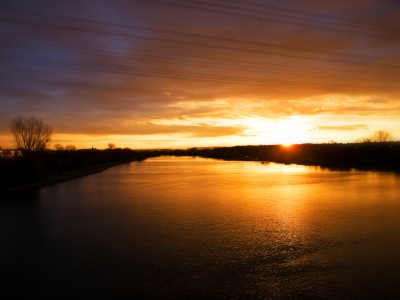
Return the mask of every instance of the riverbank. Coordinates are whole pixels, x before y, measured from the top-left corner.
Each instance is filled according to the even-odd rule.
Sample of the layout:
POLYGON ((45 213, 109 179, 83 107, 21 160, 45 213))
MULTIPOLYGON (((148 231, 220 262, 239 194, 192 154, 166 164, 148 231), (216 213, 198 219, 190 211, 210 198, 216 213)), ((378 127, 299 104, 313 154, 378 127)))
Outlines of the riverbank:
POLYGON ((90 177, 62 183, 0 202, 0 234, 3 247, 0 253, 3 291, 22 299, 60 298, 111 299, 207 299, 224 298, 241 299, 265 297, 269 299, 348 299, 350 294, 355 299, 400 299, 400 287, 397 281, 400 276, 399 214, 400 176, 386 173, 373 174, 332 172, 318 168, 286 166, 284 171, 277 165, 268 166, 249 162, 231 162, 202 159, 164 157, 139 164, 121 165, 90 177), (22 281, 25 288, 15 289, 22 281))
POLYGON ((0 189, 0 196, 5 196, 22 193, 28 192, 34 190, 47 186, 74 179, 90 175, 101 172, 109 168, 122 164, 126 163, 130 163, 132 161, 120 161, 116 162, 113 162, 101 164, 79 169, 66 172, 61 172, 55 173, 50 176, 51 178, 37 182, 21 186, 17 186, 5 189, 0 189))
POLYGON ((0 167, 2 171, 0 175, 0 196, 8 194, 18 193, 36 189, 68 180, 96 173, 113 166, 130 161, 136 161, 164 155, 201 157, 225 160, 271 162, 315 166, 336 170, 348 170, 355 169, 369 171, 387 171, 400 172, 400 142, 389 142, 385 143, 319 144, 299 144, 290 146, 276 145, 241 146, 206 148, 147 150, 140 151, 127 149, 101 150, 91 149, 71 151, 44 151, 31 153, 29 158, 4 159, 0 160, 0 167), (81 169, 80 166, 88 166, 81 169))
POLYGON ((228 147, 204 148, 205 149, 192 148, 185 150, 170 150, 167 155, 184 156, 195 156, 232 161, 249 161, 272 162, 287 164, 294 164, 312 166, 320 166, 324 168, 347 170, 352 169, 382 171, 389 171, 400 172, 400 142, 389 142, 385 143, 362 143, 340 144, 297 144, 289 146, 277 145, 240 146, 228 147))

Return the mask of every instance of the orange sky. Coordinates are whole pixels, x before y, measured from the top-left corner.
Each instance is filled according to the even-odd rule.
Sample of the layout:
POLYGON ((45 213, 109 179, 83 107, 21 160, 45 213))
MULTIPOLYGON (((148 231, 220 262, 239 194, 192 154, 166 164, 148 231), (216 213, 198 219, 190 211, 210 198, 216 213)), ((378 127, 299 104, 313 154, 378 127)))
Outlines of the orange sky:
POLYGON ((41 118, 53 127, 54 133, 50 149, 56 143, 73 144, 80 148, 90 147, 103 148, 111 141, 119 147, 144 148, 181 148, 199 146, 296 143, 351 142, 360 137, 368 136, 380 129, 391 132, 396 140, 400 139, 400 86, 398 82, 400 71, 400 3, 396 1, 288 1, 234 0, 202 1, 180 0, 56 1, 41 0, 33 1, 3 1, 0 11, 1 60, 0 77, 0 146, 11 148, 14 144, 8 127, 11 120, 18 115, 41 118))

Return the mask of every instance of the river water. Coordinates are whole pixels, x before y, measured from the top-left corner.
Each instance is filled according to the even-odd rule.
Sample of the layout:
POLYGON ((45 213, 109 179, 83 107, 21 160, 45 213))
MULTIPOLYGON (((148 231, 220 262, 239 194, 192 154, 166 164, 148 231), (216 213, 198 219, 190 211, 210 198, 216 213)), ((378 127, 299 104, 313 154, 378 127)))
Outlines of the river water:
POLYGON ((34 193, 2 200, 0 204, 0 271, 3 294, 11 292, 15 297, 53 299, 67 298, 200 299, 220 298, 237 299, 400 299, 400 176, 389 172, 334 171, 315 167, 254 162, 238 162, 196 158, 159 157, 117 166, 100 173, 43 188, 34 193))

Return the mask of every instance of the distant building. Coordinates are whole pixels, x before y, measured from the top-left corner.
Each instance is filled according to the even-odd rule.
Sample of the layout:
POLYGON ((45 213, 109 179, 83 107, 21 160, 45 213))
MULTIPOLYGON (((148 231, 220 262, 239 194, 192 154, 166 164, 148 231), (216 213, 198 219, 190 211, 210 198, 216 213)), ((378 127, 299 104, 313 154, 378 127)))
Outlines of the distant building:
POLYGON ((20 150, 2 149, 4 150, 0 150, 0 156, 3 157, 7 158, 18 157, 22 157, 22 154, 20 150))

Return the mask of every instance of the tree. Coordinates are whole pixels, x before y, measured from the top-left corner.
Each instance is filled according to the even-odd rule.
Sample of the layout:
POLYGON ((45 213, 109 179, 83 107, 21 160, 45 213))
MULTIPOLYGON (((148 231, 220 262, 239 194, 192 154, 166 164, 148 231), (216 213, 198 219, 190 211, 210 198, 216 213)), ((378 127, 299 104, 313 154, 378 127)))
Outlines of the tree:
POLYGON ((52 127, 49 125, 43 123, 42 119, 37 119, 33 117, 26 119, 19 116, 11 120, 10 127, 11 133, 13 134, 17 144, 18 148, 30 151, 44 150, 51 139, 52 131, 52 127))
POLYGON ((368 143, 372 142, 371 139, 372 138, 359 138, 355 140, 355 143, 368 143))
POLYGON ((371 136, 371 140, 375 142, 389 142, 394 140, 393 135, 386 131, 380 130, 379 130, 371 136))
POLYGON ((357 143, 362 143, 381 142, 389 142, 394 140, 394 139, 393 135, 386 131, 380 130, 378 131, 372 135, 366 138, 360 138, 354 141, 357 143))
POLYGON ((70 151, 76 150, 76 146, 74 145, 68 145, 64 148, 67 150, 71 150, 70 151))
POLYGON ((115 144, 113 143, 109 143, 108 146, 109 149, 114 149, 115 148, 115 144))
POLYGON ((60 144, 55 144, 54 146, 56 150, 64 150, 64 147, 60 144))

